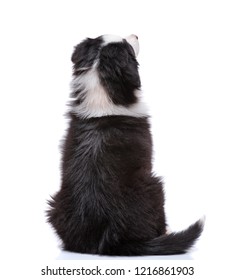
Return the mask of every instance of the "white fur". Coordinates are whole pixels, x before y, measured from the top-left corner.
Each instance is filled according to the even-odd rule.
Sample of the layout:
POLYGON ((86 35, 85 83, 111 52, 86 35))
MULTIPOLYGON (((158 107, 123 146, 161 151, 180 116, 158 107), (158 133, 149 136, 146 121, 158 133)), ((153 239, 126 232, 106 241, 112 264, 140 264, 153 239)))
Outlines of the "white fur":
POLYGON ((206 219, 206 216, 205 215, 203 216, 202 217, 199 221, 202 227, 204 227, 206 219))
POLYGON ((106 45, 110 43, 118 42, 122 42, 123 38, 119 36, 115 35, 108 34, 104 35, 102 37, 104 41, 103 45, 106 45))
MULTIPOLYGON (((114 104, 109 98, 107 93, 103 87, 100 83, 95 64, 92 69, 83 75, 81 75, 73 79, 71 83, 71 87, 73 91, 80 90, 80 94, 84 99, 81 104, 73 107, 72 110, 75 114, 81 117, 86 118, 98 117, 116 115, 123 115, 136 117, 140 117, 147 116, 147 109, 146 105, 142 102, 138 102, 132 106, 126 107, 114 104)), ((136 96, 140 96, 140 91, 136 91, 136 96)))
POLYGON ((172 233, 172 231, 170 227, 168 226, 166 226, 166 235, 168 235, 172 233))

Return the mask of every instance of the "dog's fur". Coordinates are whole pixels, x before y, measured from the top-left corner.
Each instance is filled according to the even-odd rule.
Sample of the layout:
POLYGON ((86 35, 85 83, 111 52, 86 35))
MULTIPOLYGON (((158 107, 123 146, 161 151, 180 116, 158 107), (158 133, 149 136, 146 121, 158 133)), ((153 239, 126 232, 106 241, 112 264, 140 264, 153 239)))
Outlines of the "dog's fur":
POLYGON ((62 170, 62 183, 60 191, 49 202, 48 220, 52 225, 63 243, 63 249, 71 251, 85 253, 108 255, 141 255, 178 254, 185 253, 194 243, 200 235, 204 224, 199 220, 184 231, 167 234, 166 229, 166 222, 164 210, 164 194, 161 180, 152 174, 152 142, 148 117, 146 113, 146 107, 140 102, 141 86, 136 57, 139 49, 138 38, 132 35, 124 39, 117 36, 105 35, 94 39, 87 39, 76 46, 72 56, 73 68, 73 74, 70 110, 70 125, 63 145, 62 170))

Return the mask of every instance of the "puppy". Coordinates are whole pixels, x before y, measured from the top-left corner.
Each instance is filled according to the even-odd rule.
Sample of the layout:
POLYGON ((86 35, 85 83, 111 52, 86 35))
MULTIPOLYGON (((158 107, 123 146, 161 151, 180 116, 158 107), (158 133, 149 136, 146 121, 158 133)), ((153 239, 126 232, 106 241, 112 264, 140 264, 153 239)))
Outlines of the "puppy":
POLYGON ((199 220, 184 231, 166 234, 166 220, 164 210, 164 195, 162 181, 152 173, 152 142, 148 117, 145 105, 140 101, 141 85, 138 69, 138 63, 136 59, 139 49, 138 37, 132 34, 126 38, 110 35, 104 35, 93 39, 88 38, 76 46, 72 55, 73 69, 72 91, 69 115, 70 123, 62 149, 62 179, 61 188, 57 194, 49 201, 48 220, 62 241, 63 249, 74 252, 94 254, 124 256, 181 254, 186 252, 195 242, 203 230, 203 222, 199 220))

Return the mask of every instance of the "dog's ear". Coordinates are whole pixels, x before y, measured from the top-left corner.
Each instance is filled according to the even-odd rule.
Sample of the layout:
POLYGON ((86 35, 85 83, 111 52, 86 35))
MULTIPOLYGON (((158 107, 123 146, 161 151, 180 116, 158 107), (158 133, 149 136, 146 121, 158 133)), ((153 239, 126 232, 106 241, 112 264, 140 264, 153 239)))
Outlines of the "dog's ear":
POLYGON ((98 55, 100 47, 102 41, 99 38, 95 39, 88 38, 82 42, 76 46, 75 45, 74 51, 71 58, 72 61, 76 67, 77 68, 87 68, 91 67, 94 63, 94 62, 98 55))
POLYGON ((74 47, 74 51, 72 55, 71 59, 74 64, 82 64, 82 62, 85 62, 87 55, 88 52, 89 54, 90 48, 91 42, 89 42, 93 39, 88 38, 81 43, 74 47))
POLYGON ((75 64, 79 59, 79 46, 81 45, 78 45, 74 47, 74 50, 72 54, 71 61, 75 64))

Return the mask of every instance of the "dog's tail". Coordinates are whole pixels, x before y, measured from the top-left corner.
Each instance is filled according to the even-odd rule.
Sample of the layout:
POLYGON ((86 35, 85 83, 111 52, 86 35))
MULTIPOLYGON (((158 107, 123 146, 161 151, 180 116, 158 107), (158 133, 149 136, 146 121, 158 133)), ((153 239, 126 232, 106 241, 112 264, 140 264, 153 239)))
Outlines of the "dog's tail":
POLYGON ((140 242, 131 242, 124 244, 120 245, 116 247, 113 253, 116 255, 122 256, 153 255, 168 255, 181 254, 185 253, 193 246, 195 242, 199 237, 203 230, 205 217, 190 226, 185 230, 179 232, 167 234, 161 236, 148 241, 140 242))

